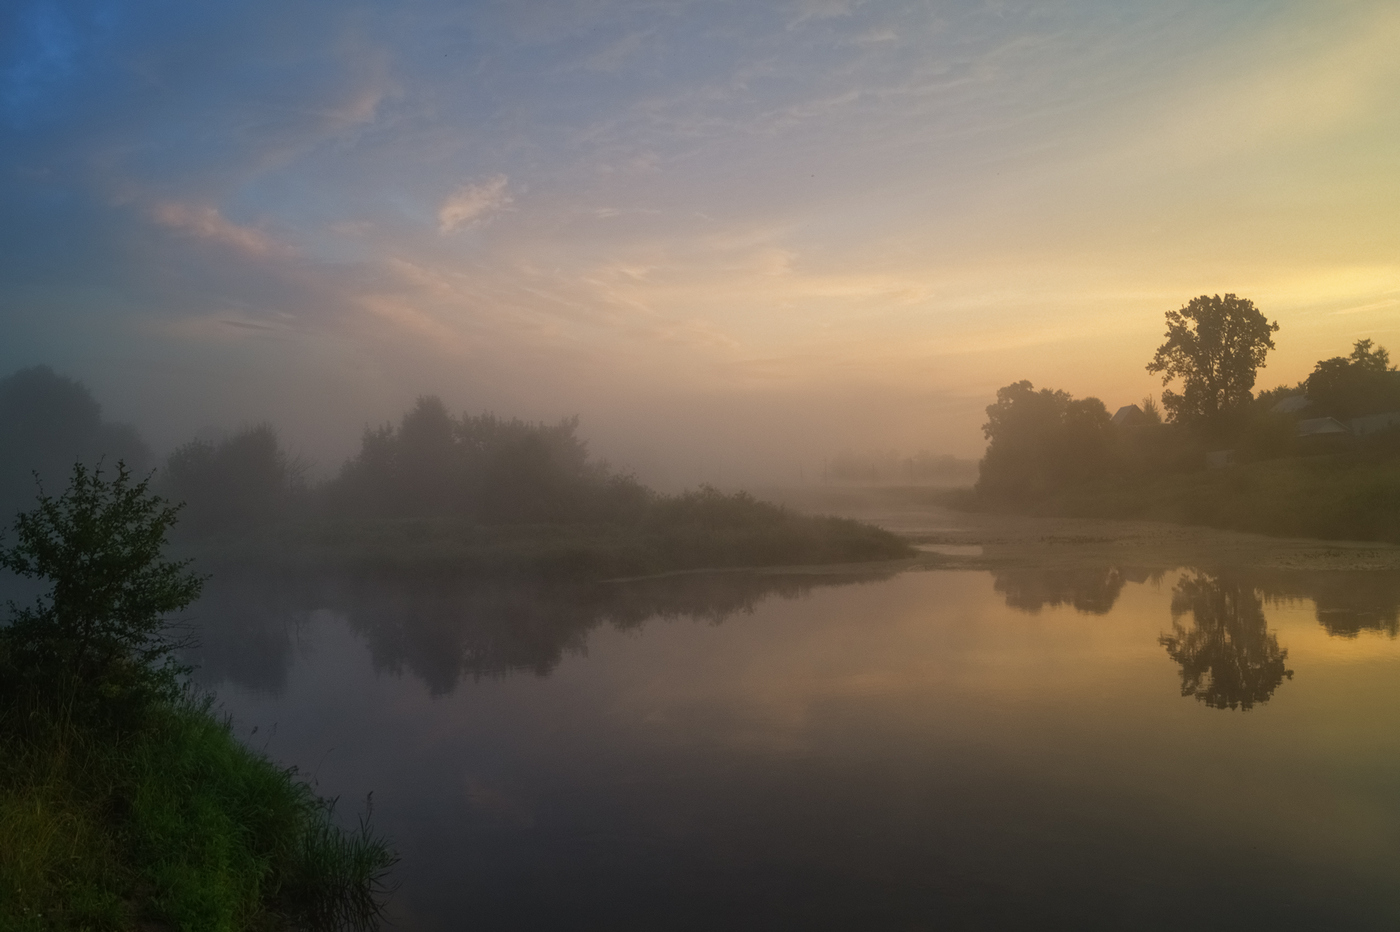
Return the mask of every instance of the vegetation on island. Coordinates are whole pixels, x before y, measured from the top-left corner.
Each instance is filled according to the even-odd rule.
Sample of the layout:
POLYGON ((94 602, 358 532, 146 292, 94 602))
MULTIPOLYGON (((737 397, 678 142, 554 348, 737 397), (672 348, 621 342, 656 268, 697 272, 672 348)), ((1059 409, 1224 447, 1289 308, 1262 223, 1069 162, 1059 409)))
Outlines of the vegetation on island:
POLYGON ((174 451, 162 476, 171 497, 188 503, 189 526, 199 545, 241 558, 328 565, 443 566, 476 573, 526 573, 596 578, 641 575, 683 569, 855 562, 908 557, 909 546, 895 535, 850 520, 802 515, 743 493, 724 493, 708 486, 678 495, 663 495, 591 458, 573 417, 551 425, 485 415, 452 415, 438 397, 424 397, 395 424, 367 430, 358 453, 330 481, 308 486, 267 425, 247 429, 218 443, 194 442, 174 451))
MULTIPOLYGON (((806 515, 738 493, 705 487, 674 495, 661 494, 592 457, 573 417, 550 425, 484 415, 452 414, 438 397, 422 397, 397 423, 366 429, 359 450, 330 478, 315 483, 269 424, 256 424, 218 439, 197 439, 181 445, 161 463, 152 485, 170 500, 186 504, 175 543, 186 552, 220 560, 350 568, 419 566, 481 575, 600 579, 691 569, 849 563, 905 558, 913 552, 901 538, 856 521, 806 515)), ((33 471, 49 482, 59 481, 75 455, 90 467, 120 439, 148 464, 152 459, 133 430, 103 422, 100 408, 83 386, 40 366, 0 379, 0 434, 18 441, 0 448, 0 506, 10 513, 33 492, 33 471)))
POLYGON ((973 495, 949 500, 966 507, 1004 509, 1083 517, 1143 518, 1291 536, 1400 542, 1400 371, 1390 364, 1388 352, 1368 339, 1357 340, 1350 354, 1319 361, 1306 381, 1254 394, 1253 389, 1277 328, 1246 299, 1227 295, 1197 297, 1180 310, 1168 312, 1166 339, 1146 368, 1181 388, 1163 391, 1161 410, 1151 397, 1111 415, 1102 401, 1019 382, 999 390, 983 430, 989 442, 973 495))
POLYGON ((78 463, 66 491, 57 497, 40 494, 36 508, 16 518, 12 542, 0 550, 0 567, 46 586, 30 606, 9 605, 9 623, 0 628, 0 929, 24 930, 167 928, 197 930, 374 928, 383 902, 383 879, 396 857, 362 820, 354 831, 339 827, 331 803, 318 797, 306 782, 239 743, 212 704, 182 686, 183 669, 174 660, 182 639, 167 619, 197 597, 204 582, 185 563, 163 559, 163 546, 178 513, 119 463, 114 478, 78 463))

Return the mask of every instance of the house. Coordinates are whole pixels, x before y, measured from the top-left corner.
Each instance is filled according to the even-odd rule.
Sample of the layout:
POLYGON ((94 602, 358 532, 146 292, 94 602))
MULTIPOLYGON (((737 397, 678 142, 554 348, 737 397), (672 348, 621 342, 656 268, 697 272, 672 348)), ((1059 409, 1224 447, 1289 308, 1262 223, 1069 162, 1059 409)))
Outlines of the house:
POLYGON ((1350 432, 1346 426, 1334 418, 1328 417, 1301 419, 1297 425, 1299 438, 1319 437, 1324 438, 1342 436, 1349 436, 1350 432))
POLYGON ((1400 429, 1400 411, 1393 411, 1384 413, 1355 418, 1349 422, 1351 432, 1358 437, 1400 429))
POLYGON ((1116 427, 1126 427, 1140 422, 1147 417, 1137 404, 1129 404, 1119 408, 1111 418, 1111 424, 1116 427))
POLYGON ((1281 414, 1295 414, 1307 408, 1311 403, 1310 399, 1304 394, 1298 394, 1283 398, 1270 409, 1270 413, 1281 414))

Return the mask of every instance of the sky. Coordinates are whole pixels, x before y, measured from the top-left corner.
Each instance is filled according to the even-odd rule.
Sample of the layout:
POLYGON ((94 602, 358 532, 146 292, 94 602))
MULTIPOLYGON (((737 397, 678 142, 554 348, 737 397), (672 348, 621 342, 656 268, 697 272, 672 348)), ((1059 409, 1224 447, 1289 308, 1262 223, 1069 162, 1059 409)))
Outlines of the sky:
POLYGON ((945 2, 601 0, 513 2, 10 2, 0 9, 0 374, 43 362, 89 385, 111 418, 134 423, 160 452, 196 435, 266 420, 323 473, 355 450, 364 427, 395 418, 421 394, 439 394, 453 409, 552 421, 577 413, 596 454, 663 487, 811 480, 824 457, 848 449, 981 455, 983 411, 999 387, 1018 380, 1102 398, 1111 410, 1162 388, 1143 368, 1164 336, 1164 314, 1201 294, 1241 294, 1282 326, 1258 388, 1295 382, 1363 336, 1400 350, 1400 4, 1381 2, 1130 0, 945 2))

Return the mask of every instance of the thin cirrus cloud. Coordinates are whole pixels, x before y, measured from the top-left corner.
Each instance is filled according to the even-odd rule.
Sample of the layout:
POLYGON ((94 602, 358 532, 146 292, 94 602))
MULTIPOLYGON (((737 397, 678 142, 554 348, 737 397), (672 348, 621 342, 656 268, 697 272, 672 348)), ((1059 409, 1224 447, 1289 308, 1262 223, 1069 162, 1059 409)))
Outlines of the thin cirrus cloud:
POLYGON ((507 176, 497 175, 483 182, 463 185, 446 198, 438 209, 438 227, 440 233, 449 234, 463 227, 483 222, 509 207, 513 202, 507 176))
POLYGON ((174 202, 165 202, 155 206, 151 212, 152 217, 159 225, 216 243, 228 246, 254 255, 265 256, 273 251, 274 243, 267 235, 253 228, 234 223, 225 218, 216 207, 205 205, 198 206, 174 202))

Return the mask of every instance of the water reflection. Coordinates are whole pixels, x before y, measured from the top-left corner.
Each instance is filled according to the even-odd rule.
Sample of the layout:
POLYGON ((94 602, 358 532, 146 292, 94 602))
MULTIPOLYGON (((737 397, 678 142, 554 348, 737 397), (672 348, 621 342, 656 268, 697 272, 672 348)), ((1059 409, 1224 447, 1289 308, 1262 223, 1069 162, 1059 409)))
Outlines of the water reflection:
MULTIPOLYGON (((1224 574, 1259 593, 1267 603, 1285 603, 1302 600, 1313 601, 1318 622, 1332 636, 1353 638, 1364 632, 1381 633, 1393 638, 1400 636, 1400 577, 1392 573, 1358 570, 1232 569, 1207 571, 1224 574)), ((1170 567, 1092 566, 1003 566, 992 569, 994 590, 1003 596, 1006 606, 1035 615, 1046 608, 1069 606, 1084 614, 1106 615, 1115 607, 1126 583, 1158 582, 1168 574, 1170 567)))
POLYGON ((1163 570, 1112 567, 1004 567, 994 571, 994 589, 1003 595, 1008 606, 1032 614, 1038 614, 1043 608, 1069 605, 1086 614, 1106 614, 1114 607, 1126 582, 1140 583, 1163 576, 1163 570))
MULTIPOLYGON (((1400 632, 1400 579, 1393 574, 1361 571, 1312 571, 1249 569, 1191 570, 1172 589, 1172 630, 1158 639, 1172 660, 1180 665, 1182 696, 1193 696, 1211 708, 1247 710, 1268 700, 1292 671, 1286 667, 1288 653, 1268 628, 1263 604, 1310 600, 1315 606, 1316 618, 1329 635, 1353 639, 1363 632, 1383 633, 1394 639, 1400 632)), ((1160 582, 1169 572, 1165 567, 1075 566, 1004 566, 993 569, 993 586, 1007 606, 1034 615, 1048 607, 1069 606, 1084 614, 1106 615, 1116 606, 1126 583, 1160 582)))
MULTIPOLYGON (((584 652, 589 634, 601 624, 630 629, 652 618, 698 617, 715 623, 752 610, 766 598, 801 598, 814 588, 882 578, 886 576, 775 575, 736 573, 684 575, 611 584, 553 585, 495 582, 422 572, 344 574, 217 568, 195 616, 200 645, 186 656, 208 686, 227 681, 262 693, 282 694, 295 659, 299 631, 314 611, 327 610, 341 616, 366 643, 377 671, 416 676, 434 697, 451 693, 463 680, 525 672, 546 676, 569 654, 584 652)), ((1182 693, 1217 709, 1248 709, 1267 700, 1291 673, 1286 667, 1287 651, 1267 627, 1264 605, 1306 599, 1314 602, 1318 621, 1331 636, 1353 638, 1364 632, 1400 634, 1400 580, 1391 574, 1340 571, 1192 570, 1173 588, 1171 629, 1159 641, 1180 668, 1182 693)), ((1013 609, 1032 614, 1063 605, 1089 615, 1109 615, 1130 583, 1158 582, 1169 576, 1168 568, 1147 566, 1001 566, 992 571, 994 591, 1013 609)))
MULTIPOLYGON (((1400 856, 1400 807, 1392 790, 1400 771, 1399 643, 1375 637, 1365 651, 1329 641, 1306 608, 1285 614, 1271 604, 1272 579, 1218 570, 1168 573, 1160 587, 1122 584, 1113 614, 1075 614, 1075 586, 1049 579, 1045 592, 1069 594, 1033 623, 980 571, 909 572, 877 585, 824 588, 804 578, 683 577, 618 587, 534 590, 422 577, 287 579, 242 604, 285 613, 293 665, 282 697, 221 688, 229 712, 279 759, 316 775, 325 793, 354 799, 375 790, 376 816, 404 853, 394 927, 434 932, 472 923, 493 930, 556 929, 1299 928, 1396 929, 1400 914, 1392 866, 1400 856), (655 623, 629 630, 649 615, 700 612, 723 625, 655 623), (1257 708, 1283 668, 1300 671, 1284 701, 1257 708), (333 609, 300 629, 296 613, 333 609), (549 677, 492 675, 517 669, 549 671, 549 677), (1327 818, 1279 818, 1279 812, 1325 813, 1327 818), (1211 838, 1212 858, 1200 859, 1201 838, 1211 838), (587 634, 588 659, 570 659, 587 634), (397 662, 406 676, 375 675, 397 662)), ((1092 577, 1078 603, 1101 606, 1092 577)))
POLYGON ((366 643, 377 671, 410 674, 422 680, 434 697, 451 693, 462 680, 524 672, 547 676, 567 654, 584 652, 588 633, 603 623, 624 629, 640 626, 650 618, 692 617, 718 624, 735 615, 749 613, 767 598, 799 599, 815 588, 885 579, 890 574, 782 575, 751 573, 688 574, 627 582, 582 585, 505 582, 421 572, 376 573, 359 575, 223 571, 215 573, 197 609, 198 644, 185 658, 199 669, 199 679, 210 686, 224 681, 274 695, 284 690, 299 627, 317 609, 341 614, 366 643))
POLYGON ((1159 639, 1170 657, 1181 666, 1181 695, 1194 697, 1212 708, 1249 710, 1257 703, 1266 702, 1285 678, 1292 679, 1293 671, 1286 669, 1287 650, 1280 647, 1276 637, 1267 627, 1262 600, 1253 585, 1233 578, 1197 574, 1181 578, 1173 590, 1171 606, 1173 631, 1159 639), (1180 620, 1189 613, 1193 621, 1190 628, 1185 627, 1180 620))
POLYGON ((1306 599, 1314 602, 1317 620, 1330 635, 1353 639, 1364 632, 1382 633, 1394 639, 1400 632, 1400 575, 1392 573, 1348 571, 1321 572, 1275 571, 1258 574, 1257 585, 1268 600, 1278 602, 1306 599))

